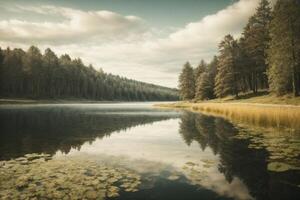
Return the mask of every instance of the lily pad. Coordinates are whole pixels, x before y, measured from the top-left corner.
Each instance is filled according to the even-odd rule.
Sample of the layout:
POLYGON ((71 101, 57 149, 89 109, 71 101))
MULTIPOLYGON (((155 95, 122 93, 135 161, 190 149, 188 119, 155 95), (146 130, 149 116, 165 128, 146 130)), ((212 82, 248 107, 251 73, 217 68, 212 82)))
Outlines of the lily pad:
POLYGON ((296 168, 292 166, 291 165, 279 162, 273 162, 269 163, 267 167, 269 171, 279 172, 283 172, 294 169, 296 168))
POLYGON ((195 166, 198 165, 192 162, 186 162, 185 164, 189 166, 195 166))
POLYGON ((166 179, 174 181, 175 180, 179 179, 179 176, 177 175, 172 175, 170 176, 166 179))

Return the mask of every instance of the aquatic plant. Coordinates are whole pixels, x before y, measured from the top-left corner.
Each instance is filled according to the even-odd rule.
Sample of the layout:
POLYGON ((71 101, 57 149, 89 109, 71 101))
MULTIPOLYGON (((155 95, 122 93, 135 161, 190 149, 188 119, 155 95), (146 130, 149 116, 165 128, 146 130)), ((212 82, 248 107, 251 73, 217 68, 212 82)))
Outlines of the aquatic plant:
POLYGON ((268 151, 268 170, 270 171, 281 172, 291 170, 300 170, 300 163, 299 159, 300 153, 300 135, 286 132, 275 129, 257 128, 252 127, 248 126, 243 129, 241 128, 237 135, 233 136, 232 139, 247 140, 251 143, 247 147, 251 149, 264 150, 268 151))
POLYGON ((139 175, 126 169, 101 165, 93 161, 73 159, 56 159, 50 160, 50 155, 42 154, 29 154, 22 157, 7 161, 2 161, 0 164, 0 199, 84 199, 103 199, 106 197, 115 197, 119 196, 119 192, 123 190, 126 192, 136 192, 141 183, 139 175))

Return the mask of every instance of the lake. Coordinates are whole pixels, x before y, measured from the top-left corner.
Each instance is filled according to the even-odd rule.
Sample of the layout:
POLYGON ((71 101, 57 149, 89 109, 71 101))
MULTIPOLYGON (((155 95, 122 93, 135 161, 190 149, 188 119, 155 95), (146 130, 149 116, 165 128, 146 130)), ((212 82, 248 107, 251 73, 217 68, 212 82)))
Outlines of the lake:
POLYGON ((234 124, 227 120, 189 111, 160 109, 153 107, 153 103, 109 103, 107 104, 54 104, 0 105, 0 174, 0 199, 107 199, 130 200, 198 200, 215 199, 222 200, 233 199, 242 200, 259 199, 263 200, 274 199, 300 199, 300 130, 288 130, 266 129, 239 124, 234 124))

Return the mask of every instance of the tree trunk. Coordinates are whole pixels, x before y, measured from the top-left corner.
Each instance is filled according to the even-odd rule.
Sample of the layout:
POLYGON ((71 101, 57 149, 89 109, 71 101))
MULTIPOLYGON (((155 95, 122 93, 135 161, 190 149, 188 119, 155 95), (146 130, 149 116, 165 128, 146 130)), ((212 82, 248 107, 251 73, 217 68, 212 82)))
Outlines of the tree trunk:
POLYGON ((299 86, 298 81, 299 83, 298 78, 298 69, 297 69, 298 67, 296 63, 295 47, 294 34, 294 28, 293 24, 290 19, 289 22, 290 22, 291 34, 291 40, 292 56, 292 63, 293 67, 292 65, 293 71, 293 92, 295 97, 299 96, 299 86))

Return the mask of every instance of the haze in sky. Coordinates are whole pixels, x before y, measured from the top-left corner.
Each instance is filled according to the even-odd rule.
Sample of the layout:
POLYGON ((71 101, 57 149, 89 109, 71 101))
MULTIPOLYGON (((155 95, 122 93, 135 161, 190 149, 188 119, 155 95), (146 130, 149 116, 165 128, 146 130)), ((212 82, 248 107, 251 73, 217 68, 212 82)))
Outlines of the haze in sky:
POLYGON ((42 51, 48 47, 59 54, 67 53, 73 57, 81 57, 85 64, 91 63, 97 69, 101 68, 106 72, 111 73, 146 82, 172 87, 177 87, 178 74, 184 64, 188 59, 195 67, 202 59, 209 61, 217 52, 218 43, 225 35, 229 33, 236 37, 240 35, 249 17, 254 13, 258 0, 143 0, 74 0, 70 1, 54 0, 13 0, 9 1, 0 1, 0 46, 5 49, 8 45, 13 48, 18 47, 26 49, 32 45, 38 46, 42 51))

